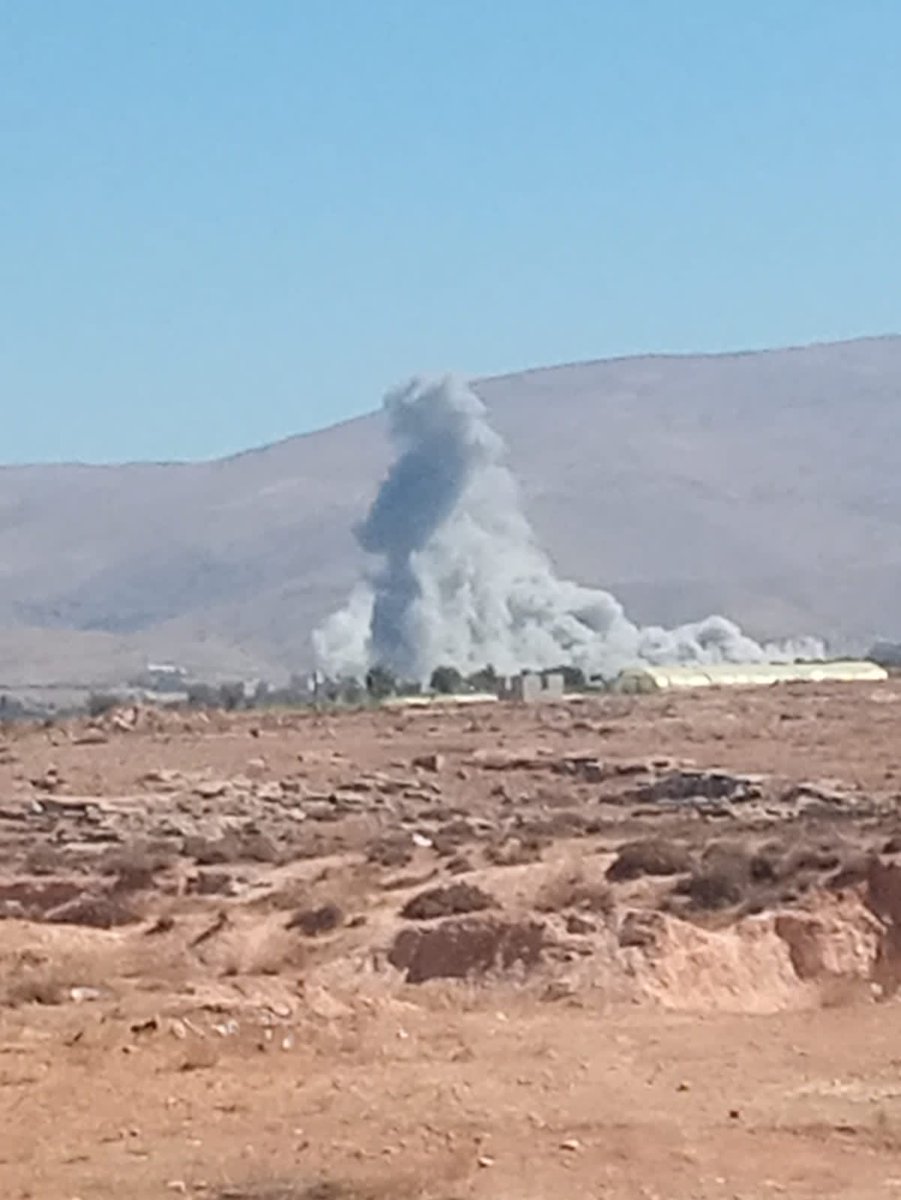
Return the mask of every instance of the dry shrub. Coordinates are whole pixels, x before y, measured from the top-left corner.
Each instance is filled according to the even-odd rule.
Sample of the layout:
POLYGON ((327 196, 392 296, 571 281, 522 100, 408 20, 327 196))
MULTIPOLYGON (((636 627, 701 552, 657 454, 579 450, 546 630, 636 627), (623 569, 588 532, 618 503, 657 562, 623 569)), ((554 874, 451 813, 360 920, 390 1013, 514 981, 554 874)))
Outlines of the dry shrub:
POLYGON ((135 923, 141 919, 140 914, 121 898, 111 895, 104 896, 85 894, 48 911, 44 915, 44 920, 49 923, 81 926, 107 930, 135 923))
POLYGON ((705 850, 700 863, 696 866, 688 880, 677 889, 685 892, 696 909, 713 911, 734 906, 746 899, 751 891, 754 880, 753 864, 756 857, 743 842, 713 842, 705 850))
POLYGON ((186 857, 191 858, 200 866, 214 866, 234 864, 241 860, 240 843, 236 835, 229 832, 219 838, 213 839, 198 835, 186 837, 183 844, 183 853, 186 857))
POLYGON ((493 865, 505 867, 533 864, 541 860, 543 851, 548 840, 531 833, 531 835, 515 835, 507 837, 501 841, 487 847, 485 852, 487 860, 493 865))
POLYGON ((115 889, 120 891, 139 890, 152 886, 155 875, 171 866, 175 858, 170 848, 160 844, 138 839, 120 847, 115 847, 100 855, 96 865, 100 874, 116 876, 115 889))
POLYGON ((244 976, 276 976, 301 970, 307 965, 308 955, 302 944, 286 930, 272 929, 264 931, 248 930, 239 933, 234 931, 223 937, 220 944, 203 957, 224 976, 231 977, 244 976))
POLYGON ((743 873, 737 870, 734 863, 724 860, 719 862, 702 866, 690 878, 687 890, 689 897, 696 908, 707 910, 717 910, 739 904, 745 896, 747 880, 743 873))
POLYGON ((746 880, 733 870, 733 865, 724 862, 714 865, 703 866, 691 876, 688 886, 688 894, 695 907, 707 910, 715 910, 732 906, 741 902, 745 894, 746 880))
POLYGON ((31 848, 27 853, 23 865, 28 873, 37 876, 52 875, 68 869, 69 861, 69 856, 63 848, 41 842, 31 848))
POLYGON ((459 882, 446 886, 431 888, 412 897, 401 910, 401 917, 413 920, 432 920, 444 917, 482 911, 496 906, 495 898, 475 885, 459 882))
POLYGON ((873 913, 883 920, 887 925, 897 928, 901 927, 901 865, 893 862, 885 863, 875 856, 868 863, 867 884, 865 896, 866 903, 873 913))
POLYGON ((218 838, 212 839, 200 836, 190 836, 184 839, 183 852, 186 857, 193 858, 198 866, 214 866, 231 865, 241 862, 253 862, 276 865, 284 861, 284 855, 272 838, 262 832, 247 830, 241 832, 230 830, 218 838))
POLYGON ((831 889, 837 891, 855 887, 865 882, 868 878, 871 856, 864 850, 853 850, 848 853, 839 869, 826 880, 827 886, 831 889))
MULTIPOLYGON (((282 1180, 263 1180, 222 1186, 213 1193, 212 1200, 419 1200, 426 1194, 434 1195, 435 1168, 433 1163, 426 1176, 410 1175, 400 1178, 395 1177, 381 1181, 342 1181, 326 1178, 312 1182, 308 1181, 290 1182, 282 1180)), ((469 1167, 462 1164, 452 1174, 461 1174, 469 1167)))
POLYGON ((480 977, 496 970, 509 970, 515 966, 528 970, 539 963, 546 944, 545 927, 540 923, 521 921, 505 921, 482 916, 448 920, 431 927, 408 927, 400 931, 390 949, 387 960, 405 974, 406 983, 421 983, 431 979, 480 977))
POLYGON ((446 867, 447 872, 452 875, 459 875, 471 872, 474 868, 472 861, 465 854, 458 854, 447 862, 446 867))
POLYGON ((319 908, 330 904, 338 906, 346 913, 366 908, 372 894, 374 878, 378 873, 371 865, 356 865, 329 867, 314 878, 289 879, 255 903, 254 907, 271 912, 297 912, 319 908))
POLYGON ((176 1066, 178 1071, 187 1072, 212 1069, 218 1064, 220 1055, 218 1046, 210 1040, 195 1035, 184 1043, 178 1055, 176 1066))
POLYGON ((410 834, 409 833, 389 835, 372 841, 366 848, 366 858, 369 863, 386 868, 397 868, 408 865, 413 860, 415 847, 410 834))
POLYGON ((19 915, 31 920, 42 920, 47 912, 55 909, 83 895, 83 884, 77 880, 52 878, 38 882, 19 878, 7 883, 0 884, 0 904, 3 908, 5 915, 19 915))
POLYGON ((583 863, 564 865, 545 877, 534 898, 534 906, 537 911, 547 913, 575 910, 606 914, 612 911, 614 904, 614 894, 609 884, 603 877, 593 877, 586 873, 583 863))
POLYGON ((215 1195, 215 1200, 362 1200, 365 1193, 351 1191, 343 1185, 332 1181, 323 1181, 313 1184, 298 1184, 271 1182, 229 1186, 219 1190, 215 1195))
POLYGON ((229 872, 202 869, 187 880, 186 894, 200 896, 229 896, 235 893, 235 879, 229 872))
POLYGON ((801 844, 793 847, 787 852, 779 866, 779 876, 783 879, 791 879, 801 874, 829 872, 837 870, 842 865, 843 857, 840 849, 834 845, 801 844))
POLYGON ((693 864, 692 856, 688 848, 681 842, 670 842, 660 838, 646 838, 624 844, 605 874, 611 882, 623 882, 646 876, 670 876, 690 871, 693 864))
POLYGON ((285 927, 288 931, 296 929, 306 936, 312 937, 337 930, 344 922, 344 914, 342 909, 332 901, 317 907, 299 910, 289 921, 285 927))
POLYGON ((18 1007, 25 1004, 58 1005, 65 1003, 70 999, 71 990, 76 987, 97 988, 108 983, 102 955, 94 953, 70 950, 54 954, 25 951, 5 960, 0 978, 0 1004, 7 1007, 18 1007))

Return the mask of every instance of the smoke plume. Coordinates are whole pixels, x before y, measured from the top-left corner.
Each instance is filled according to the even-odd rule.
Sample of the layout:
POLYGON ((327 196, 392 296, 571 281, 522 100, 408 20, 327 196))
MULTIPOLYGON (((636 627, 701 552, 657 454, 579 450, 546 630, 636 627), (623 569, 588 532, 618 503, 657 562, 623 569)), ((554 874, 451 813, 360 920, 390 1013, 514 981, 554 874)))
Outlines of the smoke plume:
POLYGON ((507 465, 505 443, 488 424, 485 406, 467 386, 447 377, 437 381, 417 379, 387 395, 384 403, 397 456, 357 534, 361 547, 378 562, 370 577, 356 588, 345 607, 331 616, 313 635, 318 667, 333 677, 362 677, 370 666, 383 665, 409 680, 426 680, 437 665, 449 665, 467 674, 489 664, 502 674, 569 664, 591 675, 613 676, 626 667, 640 664, 737 662, 822 657, 823 646, 811 639, 795 644, 759 645, 730 620, 717 615, 672 629, 636 626, 611 594, 557 578, 548 557, 540 550, 522 510, 515 480, 507 465))

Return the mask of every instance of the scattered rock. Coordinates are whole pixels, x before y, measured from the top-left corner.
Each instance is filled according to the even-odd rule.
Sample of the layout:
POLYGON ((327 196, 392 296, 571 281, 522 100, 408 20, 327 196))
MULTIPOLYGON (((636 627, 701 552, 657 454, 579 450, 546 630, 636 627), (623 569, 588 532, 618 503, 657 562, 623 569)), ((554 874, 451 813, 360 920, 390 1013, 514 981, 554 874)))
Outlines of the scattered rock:
POLYGON ((274 840, 265 833, 254 831, 242 833, 239 838, 239 860, 268 864, 277 864, 282 861, 282 854, 274 840))
POLYGON ((412 762, 413 767, 435 773, 439 773, 444 769, 445 763, 445 759, 443 755, 439 753, 429 753, 415 757, 412 762))
POLYGON ((73 745, 99 745, 108 743, 109 739, 108 734, 101 729, 93 728, 89 728, 80 733, 76 734, 72 739, 73 745))
POLYGON ((194 784, 192 789, 197 796, 206 799, 215 799, 223 796, 229 791, 229 783, 225 780, 208 780, 206 781, 200 781, 194 784))
POLYGON ((584 917, 577 914, 568 914, 566 921, 566 932, 572 935, 583 936, 596 932, 596 927, 594 923, 584 917))
POLYGON ((639 910, 629 910, 623 914, 617 933, 618 944, 622 947, 629 947, 648 948, 656 943, 659 924, 655 914, 639 910))
POLYGON ((79 986, 75 986, 69 989, 69 997, 75 1003, 85 1003, 97 1001, 102 998, 102 992, 98 989, 93 987, 79 986))
POLYGON ((183 776, 177 771, 164 768, 156 768, 147 772, 142 776, 140 781, 143 785, 156 788, 163 791, 175 791, 184 785, 183 776))
POLYGON ((175 919, 170 915, 164 915, 157 919, 154 924, 144 931, 144 936, 154 936, 163 934, 169 932, 175 928, 175 919))
POLYGON ((197 935, 190 943, 191 949, 196 948, 202 945, 230 927, 231 922, 227 912, 221 911, 214 921, 197 935))
POLYGON ((40 791, 51 793, 56 791, 61 787, 63 782, 57 768, 53 767, 49 767, 43 775, 31 779, 32 786, 36 789, 40 791))
POLYGON ((556 773, 570 776, 587 783, 600 783, 606 779, 608 773, 603 763, 592 753, 576 753, 567 754, 552 764, 552 768, 556 773))
POLYGON ((659 778, 638 788, 635 798, 640 802, 658 803, 662 801, 726 800, 734 802, 760 798, 762 791, 762 778, 758 776, 738 776, 719 771, 690 770, 685 768, 669 771, 659 778))

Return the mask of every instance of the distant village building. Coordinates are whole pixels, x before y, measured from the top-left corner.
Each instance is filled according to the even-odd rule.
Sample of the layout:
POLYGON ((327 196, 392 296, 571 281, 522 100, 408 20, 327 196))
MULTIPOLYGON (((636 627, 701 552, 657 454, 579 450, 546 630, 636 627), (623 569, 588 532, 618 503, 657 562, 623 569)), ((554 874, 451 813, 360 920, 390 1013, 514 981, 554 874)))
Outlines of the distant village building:
POLYGON ((564 693, 564 676, 557 672, 538 673, 534 672, 523 672, 509 681, 507 692, 510 699, 523 703, 539 703, 563 699, 564 693))
POLYGON ((148 662, 141 676, 131 685, 150 692, 165 693, 183 692, 187 686, 188 673, 185 668, 177 664, 148 662))

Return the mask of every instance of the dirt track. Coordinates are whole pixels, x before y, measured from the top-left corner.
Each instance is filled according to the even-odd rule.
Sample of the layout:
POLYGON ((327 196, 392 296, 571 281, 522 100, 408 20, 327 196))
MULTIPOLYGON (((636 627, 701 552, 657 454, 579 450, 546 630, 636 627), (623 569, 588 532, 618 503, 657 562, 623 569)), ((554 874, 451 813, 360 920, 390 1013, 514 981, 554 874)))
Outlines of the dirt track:
POLYGON ((585 701, 533 710, 503 706, 456 712, 217 716, 127 713, 68 727, 7 730, 0 738, 0 1118, 0 1195, 45 1200, 190 1196, 219 1200, 576 1200, 600 1197, 883 1197, 901 1193, 901 1021, 894 997, 901 893, 891 856, 901 845, 901 694, 892 684, 585 701))

